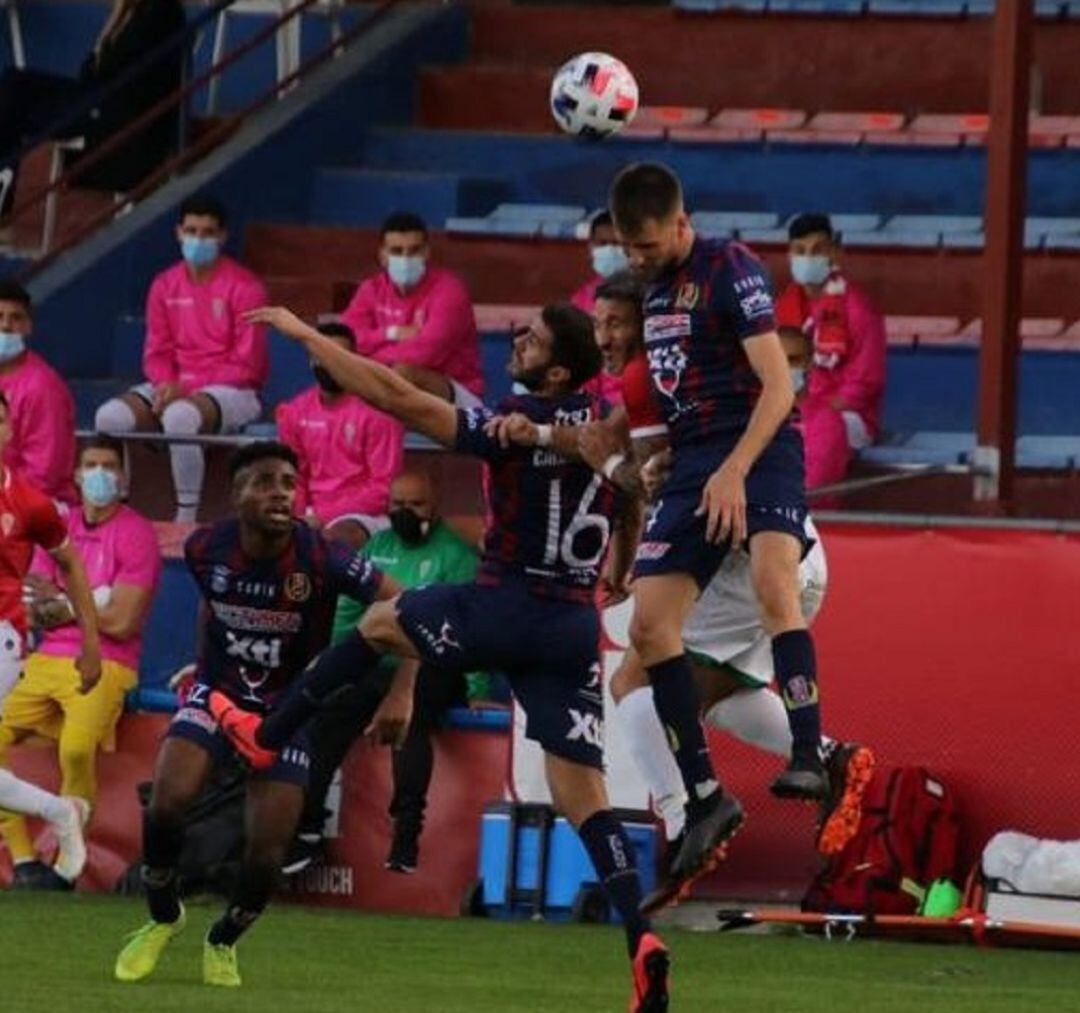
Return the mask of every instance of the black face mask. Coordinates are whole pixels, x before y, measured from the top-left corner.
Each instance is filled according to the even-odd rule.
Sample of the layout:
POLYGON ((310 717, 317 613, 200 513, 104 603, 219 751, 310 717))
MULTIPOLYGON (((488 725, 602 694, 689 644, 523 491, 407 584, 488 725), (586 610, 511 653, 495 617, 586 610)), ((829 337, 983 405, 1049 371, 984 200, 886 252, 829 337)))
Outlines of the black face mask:
POLYGON ((429 537, 432 526, 432 521, 421 517, 411 509, 405 508, 399 508, 390 511, 388 515, 392 529, 406 544, 417 545, 424 543, 429 537))
POLYGON ((330 395, 336 395, 343 392, 343 388, 322 365, 312 365, 312 372, 315 380, 321 390, 330 395))

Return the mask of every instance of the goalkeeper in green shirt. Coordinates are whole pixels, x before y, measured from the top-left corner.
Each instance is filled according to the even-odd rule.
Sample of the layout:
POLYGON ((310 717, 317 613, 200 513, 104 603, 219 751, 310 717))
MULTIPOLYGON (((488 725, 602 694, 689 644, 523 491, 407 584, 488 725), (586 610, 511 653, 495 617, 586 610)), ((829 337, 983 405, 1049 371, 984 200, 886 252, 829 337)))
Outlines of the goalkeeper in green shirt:
MULTIPOLYGON (((391 486, 389 529, 374 534, 360 551, 404 588, 433 583, 464 583, 474 580, 478 559, 476 550, 458 536, 439 517, 436 491, 430 476, 421 472, 403 472, 391 486)), ((408 874, 417 868, 419 839, 433 766, 431 734, 438 720, 448 708, 487 697, 490 683, 485 673, 452 676, 444 671, 430 673, 422 668, 417 682, 412 719, 405 743, 393 753, 394 792, 389 811, 394 823, 394 834, 386 868, 408 874)), ((297 842, 285 866, 285 873, 295 873, 305 867, 321 852, 326 796, 334 775, 355 739, 364 731, 390 683, 397 662, 390 661, 381 677, 351 688, 334 707, 317 718, 310 737, 315 746, 308 792, 297 842)), ((351 599, 340 597, 332 637, 334 643, 354 630, 364 609, 351 599)))

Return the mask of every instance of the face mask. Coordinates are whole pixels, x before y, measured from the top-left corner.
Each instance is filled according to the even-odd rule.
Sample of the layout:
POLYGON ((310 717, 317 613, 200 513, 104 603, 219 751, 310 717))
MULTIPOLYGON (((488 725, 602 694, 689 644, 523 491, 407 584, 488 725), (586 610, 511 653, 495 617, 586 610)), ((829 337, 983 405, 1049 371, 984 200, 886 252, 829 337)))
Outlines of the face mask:
POLYGON ((592 266, 595 273, 605 279, 610 277, 626 269, 629 265, 629 261, 622 247, 614 244, 604 244, 592 247, 590 251, 592 266))
POLYGON ((113 472, 101 467, 83 469, 81 477, 81 487, 84 499, 93 506, 103 507, 108 505, 119 498, 119 481, 117 475, 113 472))
POLYGON ((22 354, 25 350, 25 340, 23 335, 11 332, 6 332, 0 331, 0 362, 8 362, 22 354))
POLYGON ((405 543, 412 545, 419 545, 426 541, 431 529, 431 521, 422 518, 412 510, 407 508, 399 508, 390 511, 388 515, 392 529, 405 543))
POLYGON ((798 395, 802 393, 805 388, 806 382, 806 370, 802 367, 790 367, 790 374, 795 394, 798 395))
POLYGON ((804 285, 822 285, 826 280, 831 270, 831 261, 827 256, 817 255, 790 255, 789 260, 792 277, 798 283, 804 285))
POLYGON ((220 242, 216 239, 184 235, 181 239, 181 249, 184 260, 191 266, 195 268, 207 267, 217 259, 220 251, 220 242))
POLYGON ((407 289, 416 286, 424 276, 426 269, 426 259, 422 256, 388 255, 387 260, 387 272, 392 282, 400 288, 407 289))
POLYGON ((315 380, 321 390, 330 395, 336 395, 343 392, 343 388, 323 366, 319 365, 312 365, 312 372, 315 380))

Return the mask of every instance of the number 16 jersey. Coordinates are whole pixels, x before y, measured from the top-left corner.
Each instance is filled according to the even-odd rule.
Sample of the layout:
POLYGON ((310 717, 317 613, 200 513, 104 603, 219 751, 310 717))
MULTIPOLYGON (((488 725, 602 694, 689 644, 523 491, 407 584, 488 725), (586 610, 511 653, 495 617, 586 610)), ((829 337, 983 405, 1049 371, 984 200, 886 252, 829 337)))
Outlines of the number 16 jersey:
MULTIPOLYGON (((619 495, 614 486, 584 463, 567 460, 550 448, 501 447, 497 439, 487 435, 484 427, 496 414, 485 406, 459 411, 456 450, 486 460, 490 470, 486 485, 488 520, 477 584, 496 584, 513 578, 524 579, 531 593, 568 601, 591 602, 610 537, 619 495)), ((576 393, 555 398, 514 394, 499 404, 497 414, 521 413, 535 423, 557 426, 577 426, 601 419, 603 403, 589 395, 576 393)))

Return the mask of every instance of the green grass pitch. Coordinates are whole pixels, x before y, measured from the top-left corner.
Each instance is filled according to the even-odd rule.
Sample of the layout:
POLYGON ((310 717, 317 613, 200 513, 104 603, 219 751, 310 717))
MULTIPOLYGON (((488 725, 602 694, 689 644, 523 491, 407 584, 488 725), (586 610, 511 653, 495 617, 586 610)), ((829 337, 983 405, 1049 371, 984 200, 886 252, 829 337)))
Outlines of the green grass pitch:
MULTIPOLYGON (((628 976, 621 931, 604 927, 425 919, 310 910, 281 904, 273 907, 238 947, 244 986, 238 990, 211 989, 200 983, 201 938, 218 907, 190 907, 187 932, 172 945, 152 978, 137 985, 119 985, 111 979, 113 960, 124 936, 144 921, 144 907, 132 901, 106 897, 9 894, 0 895, 0 1009, 5 1013, 53 1013, 70 1008, 93 1013, 216 1013, 327 1013, 369 1011, 384 1013, 495 1013, 605 1013, 626 1008, 628 976)), ((671 930, 665 934, 674 956, 672 1010, 747 1013, 1036 1013, 1080 1010, 1080 957, 1074 954, 996 950, 858 940, 850 943, 788 936, 726 935, 671 930)))

